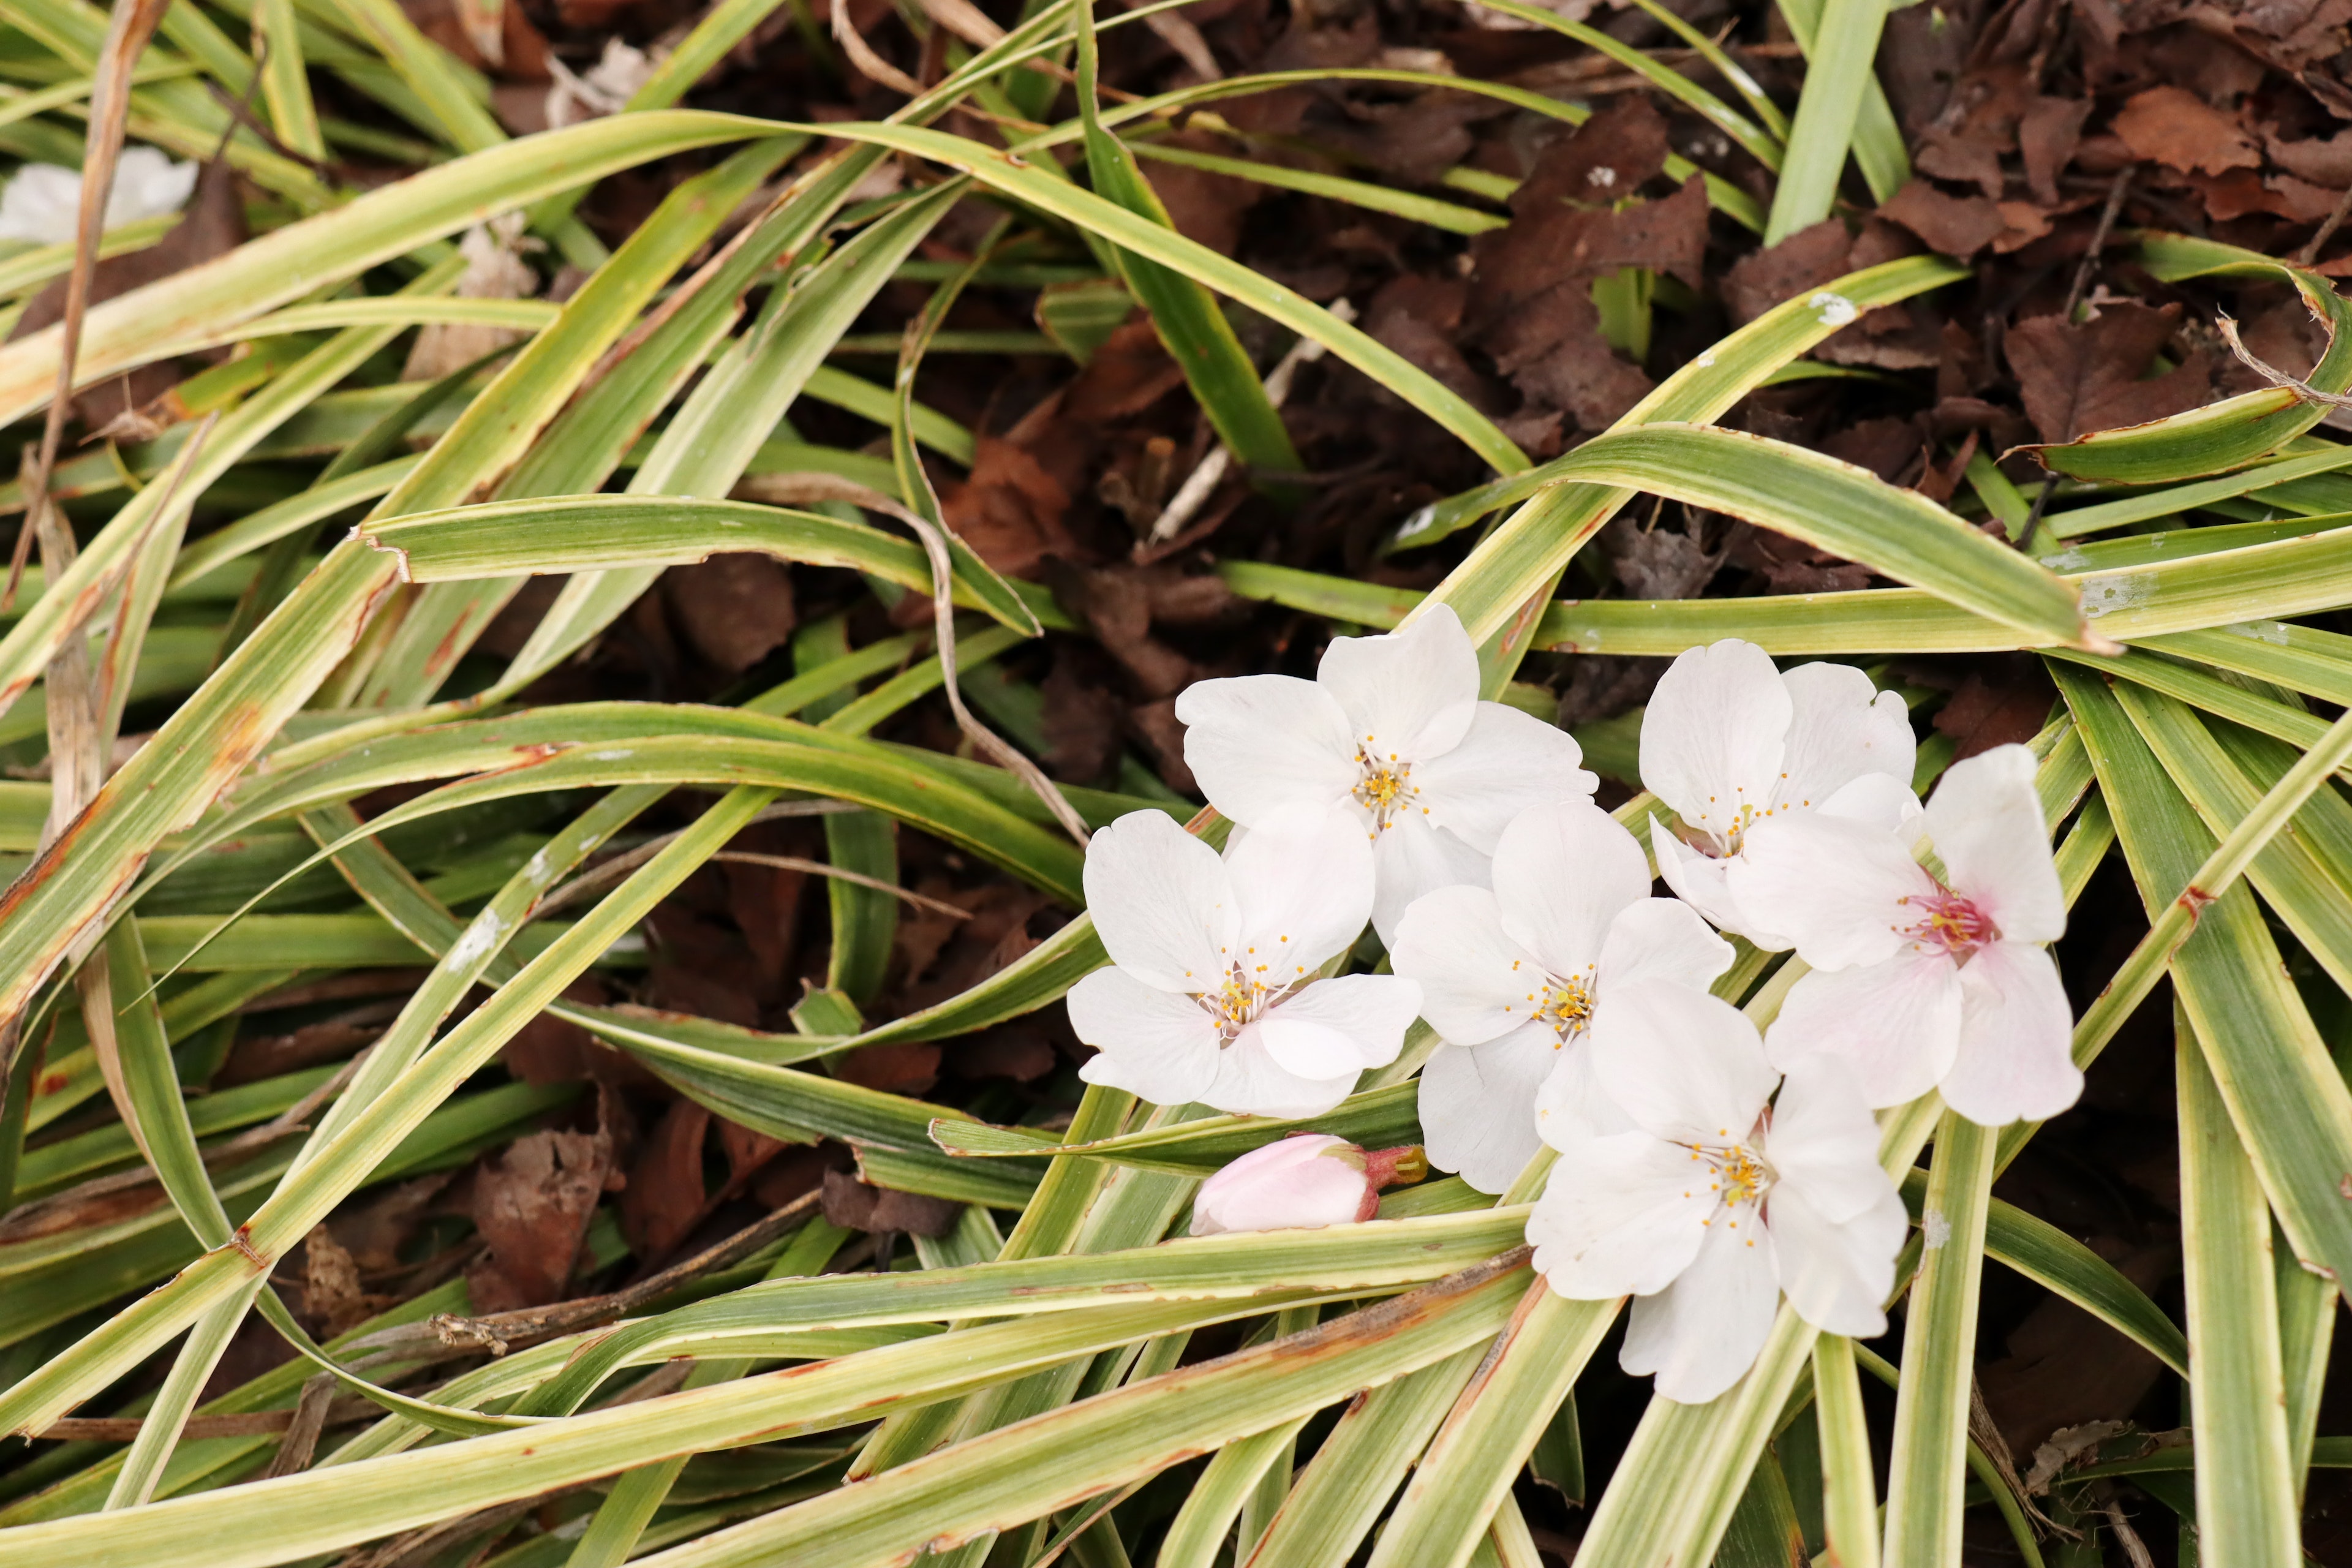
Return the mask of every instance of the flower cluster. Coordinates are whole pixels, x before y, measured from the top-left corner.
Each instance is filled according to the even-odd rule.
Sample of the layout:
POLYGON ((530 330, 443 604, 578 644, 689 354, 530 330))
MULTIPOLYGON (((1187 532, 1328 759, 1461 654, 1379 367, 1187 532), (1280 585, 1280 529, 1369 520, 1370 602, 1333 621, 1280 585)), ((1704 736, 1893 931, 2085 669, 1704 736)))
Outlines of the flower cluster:
MULTIPOLYGON (((1643 716, 1640 752, 1649 847, 1592 802, 1597 782, 1570 736, 1513 708, 1479 700, 1476 654, 1454 612, 1440 604, 1394 635, 1333 641, 1312 681, 1272 675, 1201 682, 1179 698, 1188 762, 1213 805, 1234 825, 1223 856, 1156 811, 1125 816, 1096 837, 1085 868, 1087 900, 1110 963, 1069 994, 1072 1026, 1097 1051, 1082 1076, 1158 1101, 1297 1120, 1322 1115, 1399 1058, 1416 1017, 1425 1023, 1417 1102, 1428 1163, 1486 1193, 1506 1192, 1548 1144, 1558 1158, 1527 1222, 1537 1267, 1563 1297, 1635 1299, 1622 1363, 1686 1403, 1716 1398, 1750 1366, 1781 1300, 1816 1328, 1877 1335, 1906 1215, 1881 1160, 1874 1111, 1937 1090, 1958 1113, 1989 1125, 2055 1114, 2079 1095, 2067 1001, 2048 952, 2065 917, 2029 751, 2000 746, 1951 766, 1924 808, 1912 789, 1916 748, 1904 700, 1845 665, 1777 666, 1759 647, 1734 640, 1687 650, 1663 677, 1643 716), (1767 1032, 1713 991, 1738 952, 1731 935, 1798 966, 1767 1032), (1351 974, 1369 922, 1388 958, 1351 974)), ((1195 1232, 1332 1224, 1371 1215, 1381 1175, 1354 1145, 1322 1134, 1272 1142, 1212 1178, 1195 1201, 1195 1232)))

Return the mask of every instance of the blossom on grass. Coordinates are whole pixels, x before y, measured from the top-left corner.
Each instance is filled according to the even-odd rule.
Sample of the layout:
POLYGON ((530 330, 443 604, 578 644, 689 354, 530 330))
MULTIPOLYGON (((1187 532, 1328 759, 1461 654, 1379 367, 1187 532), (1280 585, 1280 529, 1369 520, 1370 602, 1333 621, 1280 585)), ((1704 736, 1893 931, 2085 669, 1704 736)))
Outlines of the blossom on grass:
POLYGON ((1579 800, 1536 807, 1516 817, 1496 841, 1491 888, 1448 886, 1416 900, 1399 925, 1392 955, 1395 971, 1422 985, 1423 1015, 1444 1041, 1421 1075, 1420 1115, 1431 1163, 1484 1192, 1503 1192, 1539 1148, 1538 1117, 1585 1116, 1615 1131, 1624 1125, 1593 1085, 1589 1041, 1622 986, 1656 979, 1702 991, 1730 964, 1733 951, 1685 903, 1652 897, 1649 864, 1633 836, 1590 801, 1579 800))
MULTIPOLYGON (((80 169, 45 163, 29 163, 0 189, 0 240, 27 241, 42 245, 71 243, 77 237, 82 181, 80 169)), ((194 162, 176 162, 153 146, 131 145, 121 153, 106 207, 103 227, 110 230, 140 219, 179 212, 191 196, 199 171, 194 162)))
POLYGON ((1369 1220, 1376 1216, 1381 1188, 1391 1184, 1418 1181, 1427 1169, 1420 1149, 1411 1145, 1369 1152, 1335 1135, 1297 1132, 1235 1159, 1203 1182, 1194 1198, 1190 1234, 1200 1237, 1225 1232, 1318 1227, 1369 1220))
POLYGON ((1083 873, 1088 907, 1112 965, 1084 977, 1067 994, 1068 1016, 1077 1037, 1099 1050, 1080 1070, 1084 1080, 1126 1089, 1159 1104, 1206 1103, 1223 1111, 1291 1117, 1325 1113, 1352 1090, 1362 1069, 1392 1062, 1422 1003, 1419 986, 1395 975, 1316 976, 1323 963, 1349 947, 1361 932, 1372 901, 1372 848, 1354 826, 1327 809, 1273 811, 1235 837, 1223 858, 1160 811, 1132 812, 1093 837, 1083 873))
POLYGON ((1662 678, 1644 712, 1639 741, 1643 784, 1681 818, 1686 840, 1651 819, 1651 844, 1667 887, 1719 927, 1774 951, 1792 945, 1769 903, 1743 908, 1726 884, 1726 870, 1743 856, 1748 836, 1759 823, 1811 811, 1896 824, 1917 808, 1910 788, 1916 746, 1900 695, 1875 691, 1866 676, 1848 666, 1814 662, 1780 673, 1761 648, 1742 640, 1727 639, 1683 652, 1662 678))
POLYGON ((1582 1121, 1554 1118, 1544 1131, 1561 1154, 1528 1223, 1535 1266, 1559 1296, 1589 1300, 1635 1297, 1620 1363, 1629 1374, 1656 1373, 1656 1392, 1681 1404, 1710 1402, 1743 1377, 1767 1339, 1781 1296, 1804 1321, 1826 1331, 1867 1338, 1885 1331, 1884 1304, 1908 1220, 1897 1191, 1877 1162, 1877 1126, 1841 1066, 1823 1057, 1803 1058, 1783 1079, 1772 1070, 1753 1025, 1736 1008, 1705 993, 1652 980, 1621 988, 1594 1037, 1595 1076, 1632 1124, 1632 1131, 1604 1134, 1582 1121))
POLYGON ((1953 1110, 1985 1126, 2052 1116, 2074 1103, 2084 1081, 2071 1057, 2072 1014, 2053 960, 2041 945, 2062 935, 2067 915, 2035 784, 2036 761, 2022 745, 1999 746, 1950 767, 1927 806, 1922 823, 1942 866, 1941 879, 1916 861, 1906 837, 1865 823, 1817 816, 1776 820, 1755 830, 1729 886, 1742 907, 1769 909, 1812 971, 1793 985, 1767 1038, 1772 1060, 1786 1068, 1809 1053, 1826 1053, 1843 1063, 1872 1106, 1899 1105, 1937 1088, 1953 1110))
POLYGON ((1390 942, 1407 907, 1423 893, 1454 883, 1485 884, 1486 860, 1510 820, 1528 806, 1591 795, 1599 781, 1580 767, 1581 750, 1564 731, 1503 704, 1479 700, 1476 653, 1454 610, 1440 603, 1396 634, 1331 641, 1313 681, 1272 674, 1198 681, 1176 699, 1175 716, 1188 726, 1184 757, 1210 804, 1236 823, 1255 828, 1286 808, 1303 806, 1339 813, 1373 847, 1376 891, 1371 918, 1384 942, 1390 942))

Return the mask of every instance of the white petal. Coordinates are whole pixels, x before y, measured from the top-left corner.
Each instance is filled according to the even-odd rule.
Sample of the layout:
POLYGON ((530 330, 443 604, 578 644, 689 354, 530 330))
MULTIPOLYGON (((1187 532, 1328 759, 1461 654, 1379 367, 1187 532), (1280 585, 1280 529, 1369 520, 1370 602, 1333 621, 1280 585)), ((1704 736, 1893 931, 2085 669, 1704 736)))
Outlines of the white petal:
POLYGON ((1456 745, 1469 727, 1480 684, 1475 651, 1454 609, 1441 603, 1429 606, 1407 626, 1391 634, 1360 638, 1335 638, 1328 646, 1318 667, 1318 683, 1338 701, 1352 728, 1351 739, 1381 763, 1391 759, 1417 764, 1456 745))
POLYGON ((1230 843, 1224 862, 1239 910, 1234 957, 1246 972, 1282 984, 1293 984, 1351 944, 1361 932, 1372 908, 1374 867, 1371 846, 1349 812, 1294 806, 1273 814, 1230 843))
POLYGON ((1768 951, 1781 951, 1791 945, 1786 937, 1760 930, 1736 903, 1726 882, 1728 860, 1706 856, 1686 845, 1654 816, 1650 818, 1651 844, 1661 878, 1674 894, 1723 931, 1742 936, 1768 951))
POLYGON ((1916 765, 1916 742, 1903 698, 1893 692, 1877 692, 1867 676, 1847 665, 1811 662, 1787 671, 1783 677, 1793 708, 1782 762, 1779 802, 1802 808, 1821 806, 1837 790, 1860 775, 1873 773, 1896 780, 1907 789, 1916 765))
POLYGON ((1808 1055, 1823 1054, 1842 1062, 1867 1105, 1884 1107, 1906 1103, 1936 1086, 1950 1068, 1960 1040, 1961 998, 1958 973, 1945 956, 1906 952, 1874 964, 1805 974, 1793 984, 1767 1036, 1767 1051, 1774 1064, 1787 1070, 1808 1055))
POLYGON ((1214 850, 1162 812, 1132 812, 1096 833, 1087 849, 1083 876, 1087 902, 1098 935, 1112 960, 1137 979, 1165 991, 1194 993, 1213 990, 1222 984, 1240 930, 1240 907, 1226 868, 1214 850))
POLYGON ((1481 702, 1461 743, 1417 764, 1411 781, 1419 790, 1418 805, 1427 807, 1433 823, 1452 831, 1482 854, 1491 854, 1503 830, 1523 811, 1549 803, 1590 797, 1598 787, 1598 776, 1582 768, 1580 747, 1565 731, 1503 703, 1481 702))
POLYGON ((1656 1394, 1679 1404, 1706 1404, 1724 1394, 1746 1374, 1769 1335, 1780 1296, 1770 1236, 1750 1219, 1735 1230, 1719 1218, 1706 1232, 1706 1242, 1689 1268, 1666 1290, 1634 1301, 1619 1363, 1631 1374, 1656 1373, 1656 1394))
POLYGON ((1882 1306, 1893 1288, 1895 1258, 1909 1225, 1901 1196, 1881 1171, 1877 1191, 1859 1213, 1841 1224, 1829 1221, 1800 1192, 1777 1186, 1768 1200, 1769 1224, 1777 1256, 1781 1287, 1796 1312, 1816 1329, 1860 1338, 1875 1337, 1887 1328, 1882 1306))
POLYGON ((1187 726, 1184 757, 1209 802, 1233 821, 1254 826, 1285 805, 1338 805, 1345 803, 1360 775, 1347 716, 1331 696, 1316 683, 1287 677, 1265 675, 1197 681, 1176 698, 1175 716, 1187 726))
POLYGON ((1934 894, 1937 887, 1893 834, 1864 823, 1811 812, 1761 821, 1748 833, 1741 853, 1727 868, 1727 886, 1738 910, 1769 911, 1773 925, 1791 937, 1798 954, 1815 969, 1832 970, 1882 961, 1906 944, 1901 930, 1921 919, 1902 901, 1906 898, 1934 894))
POLYGON ((1942 777, 1927 808, 1927 825, 1947 869, 1948 885, 1988 913, 2005 938, 2032 942, 2053 941, 2064 932, 2066 911, 2034 781, 2038 764, 2023 745, 2001 745, 1953 765, 1942 777))
POLYGON ((2003 941, 1979 949, 1958 973, 1961 1009, 1957 1056, 1939 1085, 1950 1108, 1979 1124, 1995 1126, 2019 1120, 2044 1120, 2070 1108, 2080 1096, 2084 1078, 2071 1059, 2072 1013, 2054 963, 2045 951, 2029 943, 2003 941))
POLYGON ((1527 1024, 1534 1004, 1526 999, 1543 978, 1538 960, 1511 940, 1503 928, 1495 895, 1486 889, 1458 886, 1438 889, 1415 900, 1398 925, 1391 958, 1394 972, 1423 986, 1423 1015, 1444 1040, 1460 1047, 1482 1045, 1527 1024))
MULTIPOLYGON (((1596 1056, 1588 1036, 1558 1050, 1553 1069, 1541 1082, 1534 1097, 1536 1129, 1541 1140, 1556 1148, 1565 1148, 1577 1137, 1604 1137, 1636 1130, 1633 1122, 1601 1085, 1595 1068, 1596 1056)), ((1604 997, 1600 1005, 1603 1010, 1609 1005, 1604 997)))
POLYGON ((0 192, 0 239, 26 241, 42 245, 69 243, 76 237, 81 177, 79 170, 53 164, 33 163, 24 166, 0 192))
POLYGON ((1530 1211, 1526 1235, 1535 1247, 1534 1266, 1563 1298, 1595 1300, 1661 1290, 1687 1269, 1706 1237, 1708 1217, 1720 1207, 1687 1151, 1637 1131, 1573 1140, 1555 1163, 1542 1196, 1530 1211))
POLYGON ((1924 807, 1907 781, 1900 781, 1883 773, 1870 773, 1858 776, 1833 792, 1815 808, 1823 815, 1869 823, 1895 834, 1907 848, 1914 849, 1926 830, 1924 807))
POLYGON ((1690 906, 1677 900, 1644 898, 1629 905, 1616 915, 1602 943, 1597 984, 1603 994, 1614 987, 1654 979, 1704 991, 1728 968, 1735 955, 1731 945, 1717 935, 1690 906))
POLYGON ((1754 1026, 1738 1010, 1710 994, 1655 980, 1614 987, 1595 1016, 1590 1037, 1600 1083, 1635 1124, 1658 1138, 1688 1143, 1745 1139, 1778 1082, 1754 1026))
POLYGON ((1541 1146, 1534 1107, 1538 1094, 1562 1055, 1555 1033, 1543 1026, 1530 1026, 1475 1047, 1442 1045, 1424 1066, 1420 1078, 1419 1114, 1427 1158, 1435 1168, 1458 1173, 1466 1184, 1483 1193, 1502 1194, 1541 1146))
POLYGON ((1489 872, 1487 858, 1449 833, 1434 827, 1417 815, 1393 818, 1373 841, 1375 884, 1372 922, 1384 945, 1393 947, 1402 916, 1415 900, 1439 889, 1457 885, 1486 887, 1489 872))
POLYGON ((1877 1201, 1889 1184, 1879 1161, 1879 1129, 1848 1070, 1834 1058, 1815 1054, 1790 1064, 1776 1101, 1762 1152, 1777 1176, 1772 1201, 1790 1191, 1803 1196, 1811 1209, 1833 1224, 1850 1220, 1877 1201))
POLYGON ((1206 1014, 1188 997, 1154 988, 1118 968, 1105 968, 1086 975, 1070 991, 1066 1001, 1072 1029, 1078 1038, 1100 1052, 1081 1067, 1085 1081, 1125 1089, 1158 1105, 1181 1105, 1202 1098, 1216 1076, 1219 1038, 1206 1014))
POLYGON ((1645 710, 1640 738, 1640 768, 1643 784, 1692 827, 1727 838, 1738 822, 1743 803, 1761 813, 1772 802, 1793 709, 1790 693, 1769 656, 1749 642, 1729 639, 1683 652, 1661 679, 1645 710))
POLYGON ((1317 981, 1277 1005, 1255 1025, 1265 1048, 1285 1070, 1310 1079, 1349 1075, 1393 1061, 1423 1001, 1421 990, 1412 980, 1393 975, 1354 974, 1317 981))
POLYGON ((1351 1068, 1331 1078, 1307 1078, 1284 1068, 1266 1048, 1262 1024, 1246 1026, 1230 1047, 1217 1054, 1213 1082, 1195 1099, 1225 1112, 1289 1118, 1322 1115, 1339 1105, 1354 1088, 1360 1073, 1351 1068))
POLYGON ((194 161, 175 161, 161 150, 151 146, 131 145, 121 153, 103 222, 109 229, 141 219, 177 213, 192 195, 200 169, 194 161))
POLYGON ((1625 908, 1645 900, 1652 883, 1648 860, 1631 833, 1587 799, 1539 805, 1515 817, 1496 842, 1492 876, 1504 929, 1557 975, 1576 977, 1599 961, 1612 922, 1625 908))

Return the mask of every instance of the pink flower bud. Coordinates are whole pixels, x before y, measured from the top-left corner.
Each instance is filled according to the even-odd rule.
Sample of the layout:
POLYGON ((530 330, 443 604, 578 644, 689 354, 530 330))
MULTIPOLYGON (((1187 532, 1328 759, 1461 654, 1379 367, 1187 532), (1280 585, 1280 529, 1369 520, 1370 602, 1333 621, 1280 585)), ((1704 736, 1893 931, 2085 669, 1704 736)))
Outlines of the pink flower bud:
POLYGON ((1327 1134, 1296 1133, 1236 1159, 1204 1182, 1195 1198, 1191 1234, 1202 1237, 1223 1232, 1319 1227, 1371 1219, 1377 1212, 1380 1188, 1393 1182, 1418 1181, 1427 1169, 1418 1146, 1369 1152, 1345 1140, 1327 1134))

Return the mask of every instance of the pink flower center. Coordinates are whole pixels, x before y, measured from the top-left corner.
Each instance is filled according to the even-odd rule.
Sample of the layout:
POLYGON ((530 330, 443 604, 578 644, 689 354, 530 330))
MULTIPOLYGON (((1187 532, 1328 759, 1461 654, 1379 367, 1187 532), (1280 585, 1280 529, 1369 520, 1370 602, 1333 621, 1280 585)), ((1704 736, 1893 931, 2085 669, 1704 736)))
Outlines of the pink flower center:
POLYGON ((1935 893, 1906 896, 1898 901, 1921 916, 1914 924, 1895 928, 1920 948, 1942 952, 1958 963, 1965 963, 1977 949, 2000 939, 2000 931, 1989 914, 1969 900, 1939 885, 1935 893))

